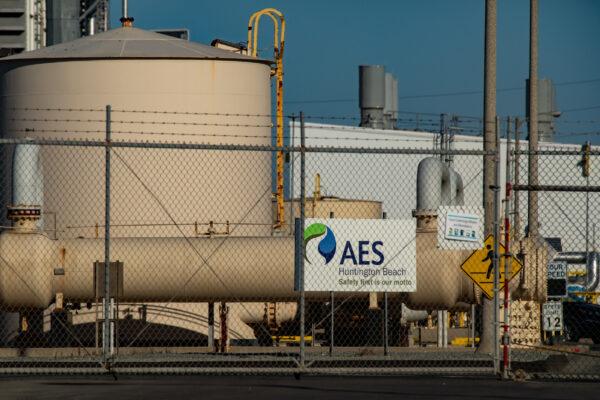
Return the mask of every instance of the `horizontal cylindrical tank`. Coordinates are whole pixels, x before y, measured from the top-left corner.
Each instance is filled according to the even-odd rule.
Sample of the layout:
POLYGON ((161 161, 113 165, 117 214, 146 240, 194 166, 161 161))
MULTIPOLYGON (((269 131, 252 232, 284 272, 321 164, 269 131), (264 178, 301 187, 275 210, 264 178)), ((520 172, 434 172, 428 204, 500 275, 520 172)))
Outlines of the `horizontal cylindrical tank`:
MULTIPOLYGON (((290 237, 230 237, 224 238, 117 238, 111 239, 111 259, 123 262, 121 301, 138 302, 273 301, 292 301, 299 298, 299 292, 294 290, 294 239, 290 237)), ((46 308, 58 293, 62 293, 65 301, 82 302, 94 301, 96 297, 94 285, 95 280, 93 262, 104 258, 104 239, 83 239, 51 240, 45 235, 33 233, 3 232, 0 236, 0 253, 3 263, 0 273, 0 304, 9 308, 35 307, 46 308)), ((417 291, 409 294, 409 306, 420 309, 451 309, 460 301, 473 301, 473 286, 459 269, 459 255, 435 250, 435 233, 417 233, 417 291)), ((329 293, 307 292, 307 298, 328 298, 329 293)), ((362 297, 367 293, 338 293, 339 297, 362 297)))
MULTIPOLYGON (((123 291, 120 301, 145 302, 260 301, 266 299, 294 299, 298 294, 294 292, 293 239, 281 237, 230 237, 226 238, 115 238, 111 240, 111 259, 123 262, 123 291)), ((94 260, 104 260, 104 239, 71 239, 63 241, 51 240, 44 235, 5 232, 0 235, 0 252, 4 264, 0 271, 0 303, 6 306, 46 308, 54 299, 54 295, 59 292, 63 293, 65 300, 85 302, 95 300, 94 277, 94 260), (63 271, 55 276, 56 267, 63 271)))
MULTIPOLYGON (((64 139, 104 139, 106 122, 105 105, 112 105, 111 126, 113 140, 271 145, 271 120, 270 65, 266 61, 134 28, 121 28, 71 42, 0 59, 0 129, 4 137, 64 139)), ((246 228, 237 230, 238 235, 255 235, 270 234, 271 212, 270 152, 257 152, 115 149, 113 153, 111 214, 116 236, 180 236, 181 232, 174 227, 165 227, 172 222, 159 201, 178 223, 186 224, 186 234, 192 234, 194 221, 204 225, 210 221, 235 223, 244 220, 246 228)), ((103 225, 104 193, 104 149, 44 146, 41 150, 42 169, 44 173, 44 212, 55 216, 45 223, 56 221, 60 237, 93 236, 95 224, 103 225)))
MULTIPOLYGON (((381 219, 383 214, 382 207, 382 203, 378 201, 353 199, 345 199, 334 197, 325 197, 316 198, 312 197, 306 198, 305 207, 305 214, 306 218, 337 218, 360 219, 381 219)), ((284 207, 286 219, 300 218, 300 199, 294 199, 285 202, 284 207)), ((277 203, 273 203, 273 209, 274 211, 277 203)))

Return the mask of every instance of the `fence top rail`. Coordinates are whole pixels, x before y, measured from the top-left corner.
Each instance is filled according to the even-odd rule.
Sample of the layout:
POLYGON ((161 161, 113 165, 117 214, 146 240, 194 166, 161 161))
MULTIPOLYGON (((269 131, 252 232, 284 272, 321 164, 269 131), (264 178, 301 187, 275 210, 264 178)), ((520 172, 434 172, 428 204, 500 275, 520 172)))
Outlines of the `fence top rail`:
POLYGON ((302 152, 309 153, 342 153, 365 154, 409 154, 432 155, 494 155, 496 152, 488 152, 481 150, 450 150, 415 148, 398 148, 322 146, 285 146, 263 145, 219 144, 176 142, 149 142, 127 141, 114 141, 107 142, 103 140, 76 140, 21 138, 0 138, 0 144, 15 145, 20 144, 56 146, 91 147, 103 147, 108 146, 116 148, 138 148, 155 149, 210 150, 253 151, 296 153, 302 152))
POLYGON ((535 155, 556 156, 569 155, 580 156, 586 154, 592 156, 600 156, 600 150, 590 150, 587 154, 584 150, 578 149, 545 149, 541 150, 532 151, 526 150, 512 151, 512 155, 535 155))

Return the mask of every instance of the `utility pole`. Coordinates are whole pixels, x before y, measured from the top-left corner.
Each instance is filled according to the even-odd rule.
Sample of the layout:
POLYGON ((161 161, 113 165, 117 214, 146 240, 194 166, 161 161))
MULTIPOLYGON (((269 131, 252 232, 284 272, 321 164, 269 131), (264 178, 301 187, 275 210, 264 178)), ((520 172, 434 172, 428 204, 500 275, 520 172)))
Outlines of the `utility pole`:
MULTIPOLYGON (((538 150, 538 0, 530 0, 530 53, 529 76, 529 119, 528 123, 529 143, 529 166, 528 177, 529 185, 538 185, 538 162, 537 155, 531 153, 538 150)), ((536 191, 528 190, 528 236, 531 238, 537 238, 539 234, 538 217, 538 197, 536 191)))
MULTIPOLYGON (((496 130, 495 118, 496 114, 496 40, 497 6, 496 0, 486 0, 485 9, 485 39, 484 82, 484 150, 483 183, 484 229, 484 236, 493 233, 494 212, 494 194, 495 174, 496 130)), ((482 321, 479 351, 491 354, 496 345, 493 341, 495 326, 493 325, 495 312, 494 307, 494 301, 490 300, 483 296, 482 305, 482 321)))

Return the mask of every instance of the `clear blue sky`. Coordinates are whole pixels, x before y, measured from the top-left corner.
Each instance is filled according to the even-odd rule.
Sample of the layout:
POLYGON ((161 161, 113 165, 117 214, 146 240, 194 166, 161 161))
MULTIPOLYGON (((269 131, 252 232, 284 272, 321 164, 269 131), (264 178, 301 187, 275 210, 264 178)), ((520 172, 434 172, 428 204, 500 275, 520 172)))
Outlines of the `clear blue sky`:
MULTIPOLYGON (((286 114, 302 110, 309 114, 322 115, 357 116, 358 64, 382 64, 399 79, 399 110, 429 113, 450 113, 473 116, 482 116, 482 94, 424 97, 415 96, 482 90, 483 84, 483 54, 484 0, 273 0, 269 1, 231 0, 208 1, 172 0, 129 0, 130 15, 135 16, 135 26, 147 29, 189 27, 192 40, 207 43, 216 37, 234 41, 245 41, 247 20, 251 13, 265 7, 275 7, 284 12, 287 22, 285 66, 285 88, 286 114), (345 100, 337 102, 318 103, 323 100, 345 100)), ((539 37, 539 75, 553 79, 556 84, 558 106, 564 112, 558 124, 558 133, 600 131, 600 0, 540 0, 539 37), (559 84, 583 80, 595 80, 584 84, 559 84), (595 123, 570 123, 576 120, 595 120, 595 123), (589 110, 567 111, 594 106, 589 110)), ((529 0, 498 0, 497 89, 523 87, 528 74, 529 0)), ((524 115, 524 89, 498 92, 498 115, 524 115)), ((272 31, 265 19, 261 26, 261 46, 266 57, 272 55, 272 31)), ((121 0, 111 0, 111 26, 119 26, 121 0)), ((589 138, 600 144, 600 134, 589 138)), ((573 138, 574 143, 585 140, 586 136, 573 138)))

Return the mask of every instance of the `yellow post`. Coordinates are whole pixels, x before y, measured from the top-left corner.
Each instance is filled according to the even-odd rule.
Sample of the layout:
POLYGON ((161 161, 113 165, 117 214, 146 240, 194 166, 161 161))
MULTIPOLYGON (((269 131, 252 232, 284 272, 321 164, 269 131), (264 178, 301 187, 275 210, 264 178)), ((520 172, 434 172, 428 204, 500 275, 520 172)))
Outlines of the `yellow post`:
MULTIPOLYGON (((266 15, 271 18, 274 24, 274 49, 275 67, 272 73, 276 79, 276 147, 284 147, 283 128, 283 59, 285 37, 285 20, 283 14, 279 11, 273 8, 266 8, 251 15, 248 24, 248 55, 256 57, 258 49, 258 30, 260 17, 266 15), (281 24, 281 30, 279 30, 279 24, 281 24)), ((277 201, 277 221, 274 228, 279 228, 283 226, 285 222, 284 205, 284 160, 283 151, 278 150, 276 159, 277 181, 276 199, 277 201)))

